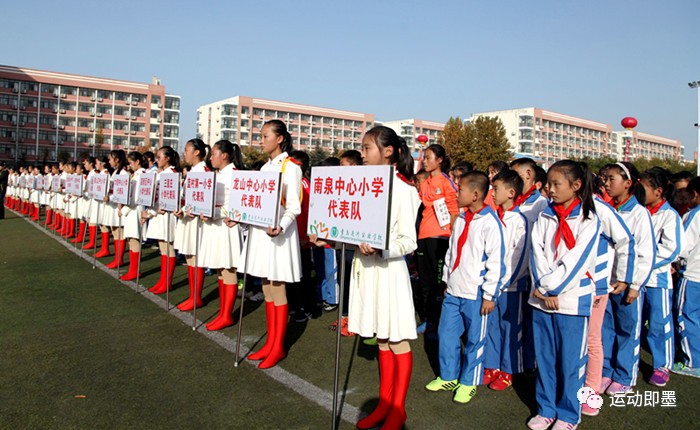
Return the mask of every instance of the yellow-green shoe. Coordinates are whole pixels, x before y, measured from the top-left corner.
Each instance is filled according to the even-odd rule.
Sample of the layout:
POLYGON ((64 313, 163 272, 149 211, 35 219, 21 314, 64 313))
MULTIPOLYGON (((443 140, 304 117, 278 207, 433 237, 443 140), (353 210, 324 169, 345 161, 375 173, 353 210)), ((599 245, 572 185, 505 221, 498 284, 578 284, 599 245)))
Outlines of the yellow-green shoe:
POLYGON ((454 392, 453 401, 461 404, 465 404, 472 400, 476 393, 476 386, 467 386, 460 383, 454 392))
POLYGON ((443 380, 438 376, 436 379, 428 383, 424 388, 429 391, 435 392, 443 390, 452 391, 456 389, 460 385, 457 379, 451 381, 447 381, 443 380))

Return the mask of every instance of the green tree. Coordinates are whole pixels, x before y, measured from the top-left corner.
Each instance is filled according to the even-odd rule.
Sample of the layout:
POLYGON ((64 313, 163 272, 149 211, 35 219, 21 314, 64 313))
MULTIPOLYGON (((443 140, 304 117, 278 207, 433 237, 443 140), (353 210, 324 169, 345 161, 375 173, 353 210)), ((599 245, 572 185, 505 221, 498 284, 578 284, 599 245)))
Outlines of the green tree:
POLYGON ((241 151, 243 156, 243 161, 246 166, 250 168, 253 165, 261 161, 266 162, 269 157, 256 147, 250 145, 246 145, 241 147, 241 151))
POLYGON ((309 153, 310 163, 311 166, 315 166, 319 164, 324 160, 330 156, 328 152, 321 146, 317 146, 309 153))
POLYGON ((466 126, 459 117, 453 118, 451 117, 446 124, 444 130, 439 134, 438 142, 445 147, 447 153, 453 161, 470 161, 477 170, 485 171, 491 162, 497 160, 507 161, 513 157, 507 138, 505 128, 499 118, 480 117, 466 126))

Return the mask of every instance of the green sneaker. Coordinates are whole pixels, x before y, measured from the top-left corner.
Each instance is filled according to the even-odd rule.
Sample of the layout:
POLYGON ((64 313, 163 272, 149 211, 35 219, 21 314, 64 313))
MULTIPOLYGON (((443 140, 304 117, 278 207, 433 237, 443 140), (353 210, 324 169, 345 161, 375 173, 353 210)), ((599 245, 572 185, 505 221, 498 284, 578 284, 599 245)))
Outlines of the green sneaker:
POLYGON ((377 346, 378 344, 376 336, 372 338, 368 338, 363 340, 363 344, 370 346, 377 346))
POLYGON ((467 386, 460 383, 454 392, 453 401, 457 403, 464 404, 468 403, 475 396, 476 392, 476 386, 467 386))
POLYGON ((690 368, 685 364, 680 362, 674 364, 671 370, 671 372, 678 374, 689 376, 697 378, 700 378, 700 368, 690 368))
POLYGON ((460 385, 457 379, 450 381, 445 381, 438 377, 436 379, 428 383, 424 388, 429 391, 436 392, 442 390, 452 391, 456 389, 460 385))

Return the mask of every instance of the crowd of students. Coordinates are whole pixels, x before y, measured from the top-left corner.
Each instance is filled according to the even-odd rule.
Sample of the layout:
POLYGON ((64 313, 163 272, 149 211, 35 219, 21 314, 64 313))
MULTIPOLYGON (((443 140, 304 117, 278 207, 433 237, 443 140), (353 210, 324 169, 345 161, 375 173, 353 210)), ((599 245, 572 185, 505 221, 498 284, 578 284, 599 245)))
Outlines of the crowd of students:
MULTIPOLYGON (((439 341, 439 375, 424 387, 429 391, 450 391, 456 403, 469 403, 481 384, 498 391, 509 389, 515 374, 535 372, 538 413, 527 422, 530 429, 576 429, 582 413, 593 417, 598 411, 576 398, 584 385, 597 394, 623 395, 632 391, 637 382, 642 338, 648 344, 654 370, 648 382, 663 388, 673 372, 700 378, 700 216, 700 178, 686 172, 674 175, 658 166, 641 173, 629 162, 610 163, 594 174, 584 162, 558 160, 546 171, 530 158, 492 161, 487 172, 476 171, 467 161, 452 166, 443 146, 434 143, 424 150, 418 172, 405 141, 389 128, 377 126, 363 136, 361 151, 350 150, 322 162, 325 166, 394 165, 397 179, 391 193, 389 249, 379 250, 363 243, 347 254, 346 278, 339 279, 337 245, 307 234, 309 191, 309 156, 294 149, 284 122, 275 119, 263 125, 261 148, 270 159, 259 169, 282 173, 282 196, 276 228, 249 227, 247 235, 227 214, 229 187, 236 170, 244 168, 239 147, 224 139, 210 146, 196 138, 185 144, 184 163, 191 172, 218 171, 214 217, 202 219, 202 241, 196 243, 197 222, 187 207, 170 215, 157 209, 92 200, 88 192, 79 197, 19 186, 21 176, 40 176, 39 168, 22 167, 11 172, 5 205, 38 220, 40 207, 45 205, 47 226, 78 242, 89 236, 85 249, 97 247, 97 226, 102 231, 99 257, 110 256, 110 235, 116 246, 111 269, 125 265, 124 251, 129 244, 129 267, 122 280, 136 279, 143 237, 157 241, 161 252, 161 277, 149 291, 159 295, 171 289, 177 251, 186 257, 191 296, 177 307, 184 312, 200 306, 205 267, 218 270, 219 315, 205 327, 216 331, 235 324, 232 314, 237 295, 238 274, 248 253, 247 273, 262 281, 268 335, 264 347, 248 356, 265 369, 285 358, 284 341, 288 320, 305 321, 319 306, 328 312, 338 307, 338 284, 346 285, 342 318, 332 326, 346 336, 360 335, 378 345, 379 402, 375 410, 356 424, 358 428, 400 429, 407 419, 404 405, 413 367, 410 342, 422 333, 439 341)), ((153 161, 137 152, 112 151, 109 157, 45 166, 44 178, 82 173, 88 184, 94 174, 130 172, 134 184, 148 168, 161 173, 180 171, 179 155, 168 146, 159 148, 153 161)))

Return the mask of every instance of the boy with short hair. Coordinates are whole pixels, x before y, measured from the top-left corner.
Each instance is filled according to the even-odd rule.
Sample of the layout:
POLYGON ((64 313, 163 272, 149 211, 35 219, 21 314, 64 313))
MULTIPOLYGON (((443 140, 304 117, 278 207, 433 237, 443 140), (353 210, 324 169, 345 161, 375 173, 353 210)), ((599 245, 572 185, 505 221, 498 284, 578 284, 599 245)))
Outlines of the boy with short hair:
POLYGON ((440 376, 426 385, 428 391, 454 390, 453 401, 466 404, 475 396, 477 386, 482 382, 484 353, 488 316, 494 309, 505 273, 504 259, 505 255, 502 225, 496 213, 483 202, 490 186, 486 173, 474 171, 464 174, 459 181, 457 200, 459 208, 467 208, 455 222, 445 260, 443 279, 447 286, 438 328, 440 376), (466 330, 466 341, 461 353, 461 338, 466 330))
POLYGON ((500 295, 497 300, 495 312, 489 319, 488 335, 485 359, 484 384, 488 384, 489 388, 499 391, 507 389, 512 383, 512 374, 523 372, 522 353, 522 306, 527 302, 529 271, 528 257, 529 233, 527 220, 515 204, 515 200, 522 194, 523 182, 519 174, 511 169, 498 173, 493 179, 493 199, 497 207, 497 213, 503 225, 505 248, 505 263, 506 273, 500 295))

